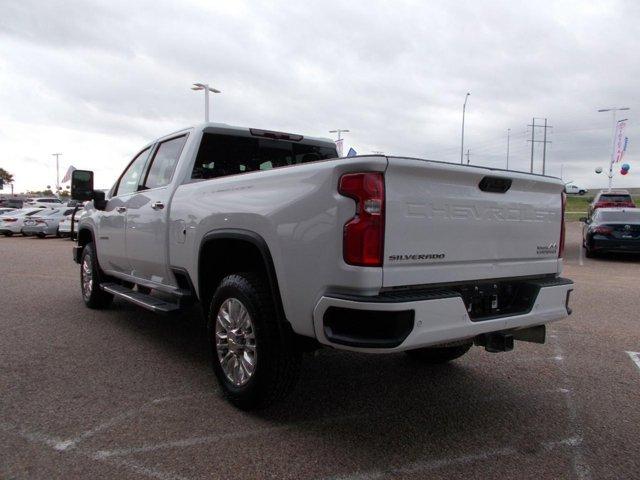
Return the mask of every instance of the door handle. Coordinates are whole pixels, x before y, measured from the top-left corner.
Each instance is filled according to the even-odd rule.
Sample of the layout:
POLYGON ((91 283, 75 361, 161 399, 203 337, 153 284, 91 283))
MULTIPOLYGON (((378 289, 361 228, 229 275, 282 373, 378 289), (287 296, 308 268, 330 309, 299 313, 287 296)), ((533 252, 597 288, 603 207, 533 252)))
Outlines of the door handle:
POLYGON ((160 201, 157 201, 151 205, 151 209, 152 208, 156 210, 160 210, 164 208, 164 203, 160 201))
POLYGON ((120 206, 122 207, 117 207, 116 209, 118 213, 123 213, 127 211, 126 207, 124 207, 120 206))

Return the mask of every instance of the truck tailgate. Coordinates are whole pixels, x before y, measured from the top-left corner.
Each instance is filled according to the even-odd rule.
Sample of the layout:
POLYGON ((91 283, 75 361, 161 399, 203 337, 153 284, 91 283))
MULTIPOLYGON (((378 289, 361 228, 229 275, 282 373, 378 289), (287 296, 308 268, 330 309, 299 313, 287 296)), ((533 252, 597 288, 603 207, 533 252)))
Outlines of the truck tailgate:
POLYGON ((558 256, 561 229, 563 185, 559 179, 522 173, 502 171, 414 159, 390 157, 385 176, 386 203, 383 276, 383 287, 446 283, 559 273, 561 266, 558 256), (493 183, 494 178, 511 180, 510 188, 500 193, 501 179, 493 183), (483 185, 484 190, 479 186, 485 177, 489 177, 483 185))

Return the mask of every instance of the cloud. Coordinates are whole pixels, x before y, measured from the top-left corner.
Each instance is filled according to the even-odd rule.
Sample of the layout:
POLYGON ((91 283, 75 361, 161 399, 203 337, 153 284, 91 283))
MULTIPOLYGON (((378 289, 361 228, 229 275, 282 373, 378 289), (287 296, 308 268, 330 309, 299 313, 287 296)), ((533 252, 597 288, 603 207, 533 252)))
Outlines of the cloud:
MULTIPOLYGON (((618 183, 640 187, 640 173, 634 175, 639 132, 633 116, 640 108, 636 83, 640 70, 636 53, 640 40, 627 33, 636 30, 640 12, 635 2, 563 2, 527 4, 503 1, 481 2, 238 2, 48 2, 22 1, 4 5, 0 25, 0 165, 15 174, 17 189, 35 189, 55 182, 50 153, 64 151, 62 173, 69 163, 95 169, 99 183, 110 184, 139 147, 156 137, 202 120, 202 94, 189 90, 192 81, 208 81, 224 92, 213 97, 214 121, 325 136, 331 128, 350 128, 346 142, 361 153, 376 151, 459 162, 461 108, 465 93, 471 90, 467 113, 465 145, 474 164, 503 167, 506 160, 506 130, 511 127, 511 168, 528 169, 530 157, 530 125, 532 117, 547 117, 551 125, 547 155, 548 174, 560 175, 561 164, 571 179, 588 186, 604 185, 604 178, 593 173, 595 166, 605 166, 610 151, 611 117, 596 113, 597 108, 624 104, 631 107, 629 125, 631 174, 618 183)), ((536 169, 541 167, 541 145, 536 143, 536 169)))

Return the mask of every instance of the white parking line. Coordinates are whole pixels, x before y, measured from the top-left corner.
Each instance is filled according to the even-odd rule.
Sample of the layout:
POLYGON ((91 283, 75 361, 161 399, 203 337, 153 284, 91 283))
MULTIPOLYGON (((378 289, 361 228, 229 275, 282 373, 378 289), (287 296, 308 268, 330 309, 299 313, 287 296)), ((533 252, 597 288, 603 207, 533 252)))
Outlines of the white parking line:
POLYGON ((638 368, 640 369, 640 352, 635 352, 627 351, 626 353, 630 356, 631 360, 635 363, 638 368))
MULTIPOLYGON (((374 470, 349 474, 333 476, 327 478, 324 480, 376 480, 395 475, 403 476, 408 474, 423 473, 429 471, 457 465, 464 465, 482 461, 492 460, 498 457, 514 455, 518 453, 517 449, 513 447, 504 447, 497 449, 484 451, 472 454, 428 460, 420 460, 404 465, 383 470, 374 470)), ((560 447, 568 447, 573 448, 581 444, 582 440, 580 437, 571 437, 559 440, 542 442, 540 445, 545 451, 550 451, 560 447)))

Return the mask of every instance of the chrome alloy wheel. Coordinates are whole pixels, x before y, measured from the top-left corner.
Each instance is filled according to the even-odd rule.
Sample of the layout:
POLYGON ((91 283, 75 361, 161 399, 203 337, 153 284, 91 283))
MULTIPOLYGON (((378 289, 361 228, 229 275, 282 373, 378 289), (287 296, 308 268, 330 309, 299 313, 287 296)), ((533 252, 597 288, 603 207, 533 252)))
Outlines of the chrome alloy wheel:
POLYGON ((91 295, 93 285, 92 266, 91 255, 85 255, 83 261, 81 269, 82 283, 82 293, 85 300, 88 300, 91 295))
POLYGON ((218 311, 215 326, 215 340, 218 359, 225 375, 232 384, 237 387, 245 385, 255 372, 257 356, 255 331, 250 314, 241 301, 235 298, 228 298, 223 302, 218 311))

